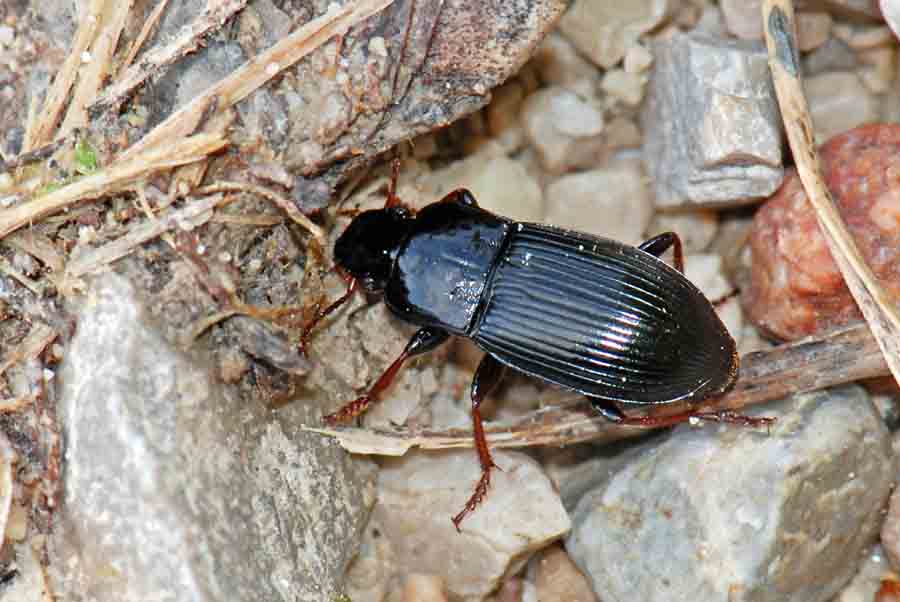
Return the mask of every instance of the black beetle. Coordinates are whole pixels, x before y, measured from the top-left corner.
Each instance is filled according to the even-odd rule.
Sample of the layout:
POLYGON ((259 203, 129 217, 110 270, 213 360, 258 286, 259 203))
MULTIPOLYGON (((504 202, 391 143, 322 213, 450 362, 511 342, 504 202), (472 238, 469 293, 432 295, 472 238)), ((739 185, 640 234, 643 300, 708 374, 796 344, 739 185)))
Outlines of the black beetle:
MULTIPOLYGON (((697 415, 721 420, 724 416, 686 412, 657 420, 650 416, 625 416, 621 408, 686 402, 690 406, 725 391, 737 377, 738 359, 735 343, 706 297, 684 275, 680 238, 672 232, 659 235, 636 247, 599 237, 538 224, 516 222, 481 209, 470 192, 460 188, 415 214, 401 205, 395 194, 397 164, 384 208, 358 214, 334 244, 334 261, 348 279, 347 293, 310 322, 303 336, 304 344, 314 325, 348 299, 359 283, 367 292, 380 294, 392 312, 402 320, 420 326, 404 350, 367 393, 325 418, 332 423, 358 416, 388 386, 406 359, 432 350, 454 335, 469 338, 486 353, 475 373, 471 389, 473 428, 483 474, 465 508, 452 519, 456 526, 486 495, 493 463, 484 434, 479 405, 501 380, 505 366, 586 395, 594 408, 611 421, 655 426, 671 424, 697 415), (672 246, 677 270, 658 258, 672 246)), ((737 417, 740 423, 758 424, 757 418, 737 417)))

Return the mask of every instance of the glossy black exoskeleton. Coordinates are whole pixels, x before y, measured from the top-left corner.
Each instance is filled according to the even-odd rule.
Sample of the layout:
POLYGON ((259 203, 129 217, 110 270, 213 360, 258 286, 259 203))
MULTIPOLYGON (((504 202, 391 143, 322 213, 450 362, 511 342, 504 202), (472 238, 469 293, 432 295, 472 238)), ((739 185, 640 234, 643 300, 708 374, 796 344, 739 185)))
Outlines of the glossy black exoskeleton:
POLYGON ((601 414, 612 421, 652 424, 652 417, 629 417, 621 411, 632 407, 686 402, 690 405, 727 390, 737 376, 738 360, 735 343, 703 294, 681 272, 681 244, 674 232, 657 236, 636 248, 615 241, 538 224, 516 222, 480 209, 471 193, 460 189, 414 214, 398 203, 392 187, 386 208, 359 213, 336 242, 333 259, 352 280, 347 294, 318 317, 326 315, 351 294, 358 283, 369 292, 380 294, 394 315, 420 327, 401 355, 366 394, 326 418, 332 423, 358 416, 388 386, 405 359, 432 350, 452 336, 468 337, 486 353, 475 374, 471 391, 473 427, 483 475, 465 508, 453 520, 455 525, 482 500, 488 489, 492 460, 484 435, 479 405, 496 385, 507 367, 586 395, 601 414), (674 247, 677 270, 657 258, 670 247, 674 247))

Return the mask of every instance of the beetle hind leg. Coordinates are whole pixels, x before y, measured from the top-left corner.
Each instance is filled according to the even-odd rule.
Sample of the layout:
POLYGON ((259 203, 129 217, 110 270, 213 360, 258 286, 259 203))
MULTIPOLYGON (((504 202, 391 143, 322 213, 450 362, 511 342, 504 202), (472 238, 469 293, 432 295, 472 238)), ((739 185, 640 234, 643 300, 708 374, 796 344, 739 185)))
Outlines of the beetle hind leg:
POLYGON ((482 401, 495 390, 502 378, 506 367, 490 355, 485 355, 477 369, 472 384, 471 391, 473 434, 481 468, 481 476, 473 492, 462 511, 451 519, 456 529, 460 531, 460 524, 467 514, 473 511, 483 500, 487 494, 490 484, 490 473, 493 468, 498 468, 493 460, 484 434, 483 423, 479 408, 482 401))
POLYGON ((684 273, 684 259, 682 242, 679 236, 674 232, 664 232, 642 243, 638 248, 658 258, 671 247, 673 248, 674 260, 675 267, 679 272, 684 273))

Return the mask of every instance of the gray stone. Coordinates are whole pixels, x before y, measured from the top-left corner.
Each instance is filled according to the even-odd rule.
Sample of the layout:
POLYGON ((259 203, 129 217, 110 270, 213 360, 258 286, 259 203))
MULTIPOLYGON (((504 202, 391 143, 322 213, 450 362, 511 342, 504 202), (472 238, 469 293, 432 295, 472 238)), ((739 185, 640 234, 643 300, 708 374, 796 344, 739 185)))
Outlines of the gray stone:
POLYGON ((588 0, 577 0, 560 19, 559 28, 585 56, 600 67, 607 69, 617 64, 624 56, 629 46, 635 43, 641 35, 659 26, 673 9, 669 0, 634 0, 627 2, 607 2, 588 0))
POLYGON ((451 518, 463 508, 480 475, 480 467, 473 449, 435 453, 411 452, 401 458, 385 460, 379 473, 377 502, 374 517, 381 526, 383 535, 391 540, 396 564, 411 573, 424 573, 443 576, 451 599, 480 600, 497 588, 504 578, 515 574, 533 553, 566 534, 570 526, 569 518, 562 506, 557 492, 536 462, 524 454, 493 450, 494 460, 501 469, 492 472, 489 493, 481 504, 462 521, 460 534, 455 531, 451 518))
POLYGON ((605 124, 603 108, 597 99, 582 97, 566 88, 551 86, 540 90, 527 98, 522 108, 522 121, 527 139, 538 154, 542 167, 548 172, 558 174, 575 168, 597 165, 609 152, 609 145, 604 134, 605 124))
POLYGON ((833 602, 887 602, 891 599, 884 600, 876 596, 882 584, 882 580, 891 569, 881 547, 875 544, 862 558, 858 572, 842 591, 834 598, 833 602))
POLYGON ((778 188, 783 176, 781 149, 781 121, 768 69, 766 51, 760 43, 721 39, 703 34, 678 35, 654 45, 655 67, 642 113, 644 137, 643 156, 649 172, 654 180, 657 205, 669 207, 690 204, 734 204, 768 196, 778 188))
POLYGON ((858 75, 852 72, 828 72, 806 79, 804 86, 812 119, 815 124, 815 138, 817 143, 823 143, 834 136, 863 124, 877 122, 880 107, 878 100, 866 87, 858 75))
POLYGON ((863 390, 855 386, 796 396, 765 407, 765 414, 779 418, 769 433, 732 426, 679 427, 657 447, 646 452, 581 499, 573 515, 573 530, 565 545, 576 563, 590 576, 596 593, 605 601, 709 600, 824 601, 836 594, 855 573, 861 553, 874 541, 894 475, 888 432, 863 390))
POLYGON ((556 226, 577 230, 603 237, 614 238, 630 244, 638 244, 643 241, 645 232, 653 215, 652 201, 640 166, 636 161, 623 163, 607 168, 597 169, 565 175, 549 184, 546 190, 547 206, 545 221, 556 226))
POLYGON ((319 411, 299 401, 274 412, 261 402, 242 400, 216 383, 202 359, 175 351, 149 322, 132 286, 120 276, 108 275, 95 282, 85 300, 63 368, 59 412, 65 444, 62 502, 51 548, 57 598, 69 601, 175 600, 184 601, 329 601, 341 593, 341 581, 374 497, 370 474, 346 456, 336 444, 300 430, 300 423, 317 421, 319 411))

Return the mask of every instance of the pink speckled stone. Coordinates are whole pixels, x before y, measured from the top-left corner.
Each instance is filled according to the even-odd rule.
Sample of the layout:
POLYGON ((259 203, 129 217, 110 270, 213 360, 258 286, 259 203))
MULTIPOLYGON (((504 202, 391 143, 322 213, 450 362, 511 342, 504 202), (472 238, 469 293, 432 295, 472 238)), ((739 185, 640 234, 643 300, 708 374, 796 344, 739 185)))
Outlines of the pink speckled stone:
MULTIPOLYGON (((751 234, 752 262, 752 280, 747 299, 747 309, 752 320, 767 333, 789 341, 862 318, 832 258, 797 174, 793 171, 786 175, 783 185, 756 214, 751 234)), ((820 150, 827 184, 835 198, 842 216, 866 260, 888 292, 897 297, 900 292, 900 173, 900 124, 874 124, 847 131, 829 140, 820 150)))

